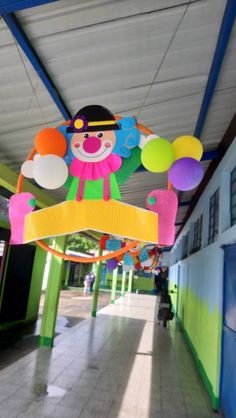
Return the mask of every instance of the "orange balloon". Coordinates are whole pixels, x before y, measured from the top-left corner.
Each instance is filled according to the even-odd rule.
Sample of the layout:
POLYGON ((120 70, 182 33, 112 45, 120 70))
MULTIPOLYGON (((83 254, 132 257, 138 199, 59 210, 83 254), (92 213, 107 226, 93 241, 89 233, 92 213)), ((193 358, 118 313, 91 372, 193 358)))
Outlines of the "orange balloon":
POLYGON ((62 157, 64 157, 65 154, 67 149, 67 144, 66 140, 64 136, 61 132, 54 128, 45 128, 37 133, 35 137, 35 147, 37 151, 40 155, 53 154, 62 157))

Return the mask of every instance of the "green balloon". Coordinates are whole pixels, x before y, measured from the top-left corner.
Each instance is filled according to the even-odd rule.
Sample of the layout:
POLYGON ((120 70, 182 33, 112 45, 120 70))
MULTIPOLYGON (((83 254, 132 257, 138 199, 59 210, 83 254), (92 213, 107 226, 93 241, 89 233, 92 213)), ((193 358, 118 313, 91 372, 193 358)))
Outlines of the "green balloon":
POLYGON ((158 173, 164 172, 168 170, 175 160, 175 153, 173 148, 171 144, 167 139, 161 138, 154 138, 147 143, 144 147, 141 154, 141 160, 143 165, 147 170, 151 172, 158 173))

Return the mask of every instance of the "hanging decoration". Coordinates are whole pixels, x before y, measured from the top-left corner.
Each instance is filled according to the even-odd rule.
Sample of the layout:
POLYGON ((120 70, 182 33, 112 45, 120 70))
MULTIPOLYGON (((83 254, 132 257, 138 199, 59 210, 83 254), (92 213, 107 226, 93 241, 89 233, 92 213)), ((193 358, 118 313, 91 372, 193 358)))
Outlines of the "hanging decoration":
MULTIPOLYGON (((9 212, 12 232, 11 243, 20 244, 35 240, 41 247, 64 258, 82 261, 78 258, 58 253, 45 244, 42 239, 54 236, 72 233, 87 229, 91 229, 126 238, 119 243, 104 239, 103 246, 112 252, 104 256, 91 259, 83 259, 84 262, 92 262, 96 259, 110 259, 117 257, 117 262, 124 259, 127 270, 139 266, 150 269, 156 256, 139 246, 138 242, 150 242, 154 245, 172 245, 174 241, 174 226, 177 209, 177 197, 171 186, 179 190, 189 190, 197 186, 203 177, 203 170, 200 161, 202 154, 202 145, 197 138, 190 136, 178 137, 172 142, 155 134, 147 128, 137 122, 135 118, 114 116, 111 111, 101 105, 89 105, 79 110, 72 119, 57 127, 43 129, 36 134, 34 147, 21 168, 16 194, 11 197, 9 212), (146 205, 149 210, 138 208, 118 201, 121 197, 119 185, 124 184, 142 163, 148 171, 155 173, 167 172, 169 181, 168 190, 153 190, 147 195, 146 205), (68 189, 66 201, 52 207, 34 211, 34 197, 23 192, 23 177, 35 180, 38 185, 44 189, 53 190, 63 186, 68 189)), ((111 262, 111 267, 116 264, 111 262)))
MULTIPOLYGON (((160 264, 160 260, 162 256, 162 253, 160 249, 157 245, 150 244, 142 246, 138 243, 128 251, 118 256, 111 259, 107 262, 107 266, 108 270, 112 271, 117 268, 118 264, 122 264, 122 267, 125 272, 129 272, 131 270, 142 270, 146 272, 153 272, 158 265, 160 264)), ((108 235, 103 235, 100 240, 100 248, 104 250, 108 250, 120 248, 124 248, 128 245, 130 245, 130 241, 116 239, 108 235)))
POLYGON ((141 158, 143 164, 145 168, 149 171, 156 173, 161 173, 167 171, 175 160, 175 155, 174 150, 170 142, 163 138, 154 138, 145 145, 142 151, 141 158))
POLYGON ((175 222, 178 206, 178 199, 176 193, 170 190, 160 190, 156 189, 149 193, 146 199, 146 206, 148 209, 157 213, 159 218, 158 227, 158 239, 159 245, 172 245, 174 241, 175 235, 175 222))
POLYGON ((191 190, 197 186, 201 181, 203 177, 204 173, 203 168, 197 160, 193 158, 185 157, 186 158, 181 158, 175 161, 175 162, 170 169, 169 174, 169 179, 172 185, 177 189, 181 191, 187 191, 191 190))

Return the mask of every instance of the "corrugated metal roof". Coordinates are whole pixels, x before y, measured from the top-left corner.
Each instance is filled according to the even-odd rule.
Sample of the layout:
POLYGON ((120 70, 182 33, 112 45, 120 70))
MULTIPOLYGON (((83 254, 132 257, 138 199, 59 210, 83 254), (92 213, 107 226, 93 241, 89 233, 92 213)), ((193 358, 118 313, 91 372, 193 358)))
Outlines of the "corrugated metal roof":
MULTIPOLYGON (((18 19, 69 109, 73 115, 82 107, 89 104, 101 104, 107 107, 115 114, 136 116, 140 122, 158 134, 171 140, 182 134, 193 134, 201 105, 227 0, 199 0, 195 1, 167 0, 119 0, 114 1, 98 0, 83 1, 71 0, 64 0, 15 13, 18 19)), ((59 111, 45 87, 14 39, 2 18, 0 24, 0 148, 1 162, 7 165, 14 170, 18 170, 32 146, 35 133, 43 127, 59 124, 63 119, 59 111)), ((236 28, 234 28, 201 138, 206 150, 216 149, 235 111, 236 95, 236 62, 236 28)), ((155 175, 147 172, 135 173, 121 189, 125 202, 144 207, 145 197, 153 188, 165 188, 167 183, 167 174, 155 175)), ((180 222, 186 212, 186 207, 181 207, 176 221, 180 222)), ((65 191, 56 191, 51 194, 62 199, 65 195, 65 191)), ((184 193, 181 200, 187 200, 184 193)), ((204 170, 209 165, 205 161, 204 170)))

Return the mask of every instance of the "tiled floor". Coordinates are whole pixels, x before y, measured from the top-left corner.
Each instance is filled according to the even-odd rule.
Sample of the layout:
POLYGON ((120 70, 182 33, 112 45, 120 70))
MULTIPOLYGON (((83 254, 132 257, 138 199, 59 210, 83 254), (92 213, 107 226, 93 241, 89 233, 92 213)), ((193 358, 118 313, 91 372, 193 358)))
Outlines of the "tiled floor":
POLYGON ((55 339, 55 346, 52 350, 43 348, 32 352, 0 372, 0 418, 17 418, 107 418, 210 418, 219 416, 211 411, 210 403, 199 379, 189 352, 181 335, 172 321, 170 328, 164 329, 154 321, 156 300, 155 296, 127 295, 124 300, 119 299, 115 305, 110 305, 100 310, 97 318, 88 319, 69 329, 55 339))

